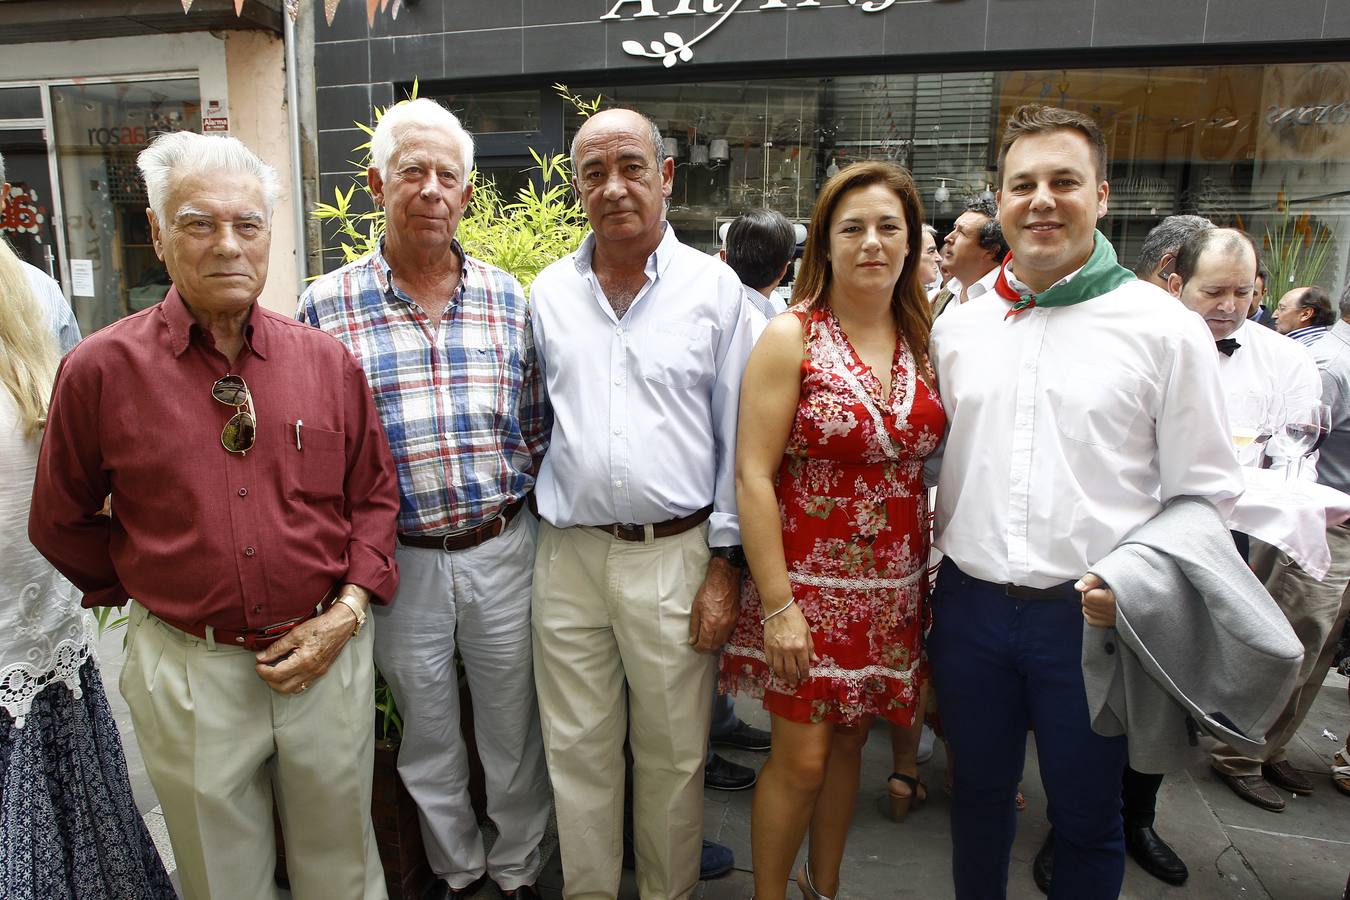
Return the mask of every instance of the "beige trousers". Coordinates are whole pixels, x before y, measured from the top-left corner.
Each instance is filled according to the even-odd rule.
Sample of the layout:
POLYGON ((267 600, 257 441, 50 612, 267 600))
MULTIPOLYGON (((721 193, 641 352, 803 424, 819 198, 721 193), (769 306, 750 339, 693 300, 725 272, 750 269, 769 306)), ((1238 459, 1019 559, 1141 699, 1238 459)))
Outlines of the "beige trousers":
POLYGON ((1328 671, 1350 604, 1350 526, 1336 526, 1328 529, 1327 536, 1332 562, 1325 579, 1319 582, 1276 548, 1253 539, 1251 543, 1251 561, 1254 570, 1287 618, 1304 647, 1304 657, 1296 687, 1280 715, 1267 732, 1264 759, 1247 758, 1225 744, 1218 744, 1211 753, 1212 765, 1220 771, 1232 775, 1260 775, 1262 762, 1280 762, 1286 758, 1285 748, 1300 727, 1316 698, 1328 671))
POLYGON ((274 795, 285 837, 290 888, 296 900, 383 900, 387 895, 370 817, 374 720, 371 622, 344 649, 329 671, 298 696, 275 693, 256 673, 253 652, 188 636, 133 604, 128 627, 128 655, 119 684, 131 711, 137 742, 165 816, 185 900, 270 900, 279 896, 274 883, 275 843, 272 811, 274 795))
POLYGON ((698 883, 703 825, 703 773, 707 746, 715 657, 695 651, 688 643, 691 603, 706 574, 709 557, 705 527, 645 543, 623 542, 592 528, 559 529, 541 521, 533 585, 533 615, 535 674, 547 761, 554 790, 566 898, 616 898, 620 879, 624 786, 624 740, 627 735, 633 755, 635 845, 639 894, 643 900, 678 900, 689 897, 698 883))

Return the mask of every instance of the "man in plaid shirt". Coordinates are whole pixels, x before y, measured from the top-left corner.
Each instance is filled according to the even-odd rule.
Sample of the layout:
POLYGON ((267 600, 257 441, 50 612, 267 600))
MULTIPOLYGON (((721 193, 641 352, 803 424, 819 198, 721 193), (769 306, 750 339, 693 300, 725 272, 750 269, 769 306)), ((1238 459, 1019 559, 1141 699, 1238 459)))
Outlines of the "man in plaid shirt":
POLYGON ((386 215, 386 234, 377 251, 317 280, 302 296, 299 317, 335 336, 348 347, 365 369, 397 466, 401 498, 397 558, 403 578, 394 603, 375 612, 375 658, 404 716, 399 772, 419 807, 427 857, 454 897, 469 896, 490 876, 507 897, 533 898, 541 862, 538 848, 549 813, 549 795, 531 663, 531 584, 537 521, 523 509, 548 442, 552 416, 539 374, 524 291, 510 274, 465 255, 454 234, 471 192, 473 141, 454 115, 429 99, 400 102, 382 117, 371 142, 370 189, 386 215), (486 778, 487 811, 501 834, 487 857, 468 795, 468 763, 461 731, 454 654, 458 645, 475 703, 474 726, 486 778))

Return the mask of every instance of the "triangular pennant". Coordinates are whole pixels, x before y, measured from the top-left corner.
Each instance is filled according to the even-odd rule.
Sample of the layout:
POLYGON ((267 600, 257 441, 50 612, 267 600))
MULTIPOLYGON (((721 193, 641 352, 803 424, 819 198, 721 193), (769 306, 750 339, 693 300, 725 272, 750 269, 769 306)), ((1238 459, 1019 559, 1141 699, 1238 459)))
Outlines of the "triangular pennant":
POLYGON ((325 4, 325 12, 326 22, 330 27, 333 23, 339 0, 324 0, 325 4))
POLYGON ((376 13, 380 5, 380 0, 367 0, 368 14, 368 26, 373 27, 373 24, 376 13))
POLYGON ((183 8, 185 14, 189 12, 192 4, 194 0, 181 0, 183 8))
POLYGON ((299 0, 285 0, 285 9, 293 25, 297 22, 299 9, 299 0))
POLYGON ((234 4, 236 12, 236 16, 242 15, 242 9, 244 0, 234 0, 234 4))

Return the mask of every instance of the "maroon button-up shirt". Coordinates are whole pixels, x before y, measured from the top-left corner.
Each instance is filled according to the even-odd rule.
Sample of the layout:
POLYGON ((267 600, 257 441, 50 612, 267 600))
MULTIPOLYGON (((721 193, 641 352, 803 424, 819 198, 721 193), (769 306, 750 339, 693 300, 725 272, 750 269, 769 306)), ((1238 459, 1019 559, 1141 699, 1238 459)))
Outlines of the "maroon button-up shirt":
POLYGON ((342 344, 324 333, 255 305, 245 328, 245 345, 232 366, 172 288, 163 303, 119 321, 89 337, 65 358, 58 373, 37 471, 28 531, 33 545, 83 592, 85 607, 119 605, 131 597, 161 619, 230 629, 257 629, 307 614, 337 583, 356 583, 387 603, 398 583, 394 552, 398 489, 390 451, 363 372, 342 344), (251 390, 257 422, 256 447, 243 456, 224 450, 221 431, 235 410, 212 398, 212 384, 227 372, 243 377, 251 390), (97 514, 111 493, 113 518, 97 514))

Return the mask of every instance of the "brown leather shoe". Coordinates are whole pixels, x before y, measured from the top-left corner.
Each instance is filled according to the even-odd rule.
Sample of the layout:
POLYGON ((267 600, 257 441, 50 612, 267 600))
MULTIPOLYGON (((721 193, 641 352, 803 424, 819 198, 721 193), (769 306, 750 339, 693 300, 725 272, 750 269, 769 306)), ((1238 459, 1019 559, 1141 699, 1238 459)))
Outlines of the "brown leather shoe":
POLYGON ((1262 774, 1265 779, 1278 787, 1301 796, 1310 796, 1314 790, 1314 786, 1310 780, 1287 760, 1276 762, 1267 763, 1262 766, 1262 774))
POLYGON ((1257 806, 1272 812, 1283 812, 1286 806, 1286 802, 1261 775, 1232 775, 1213 769, 1219 778, 1242 799, 1257 806))

